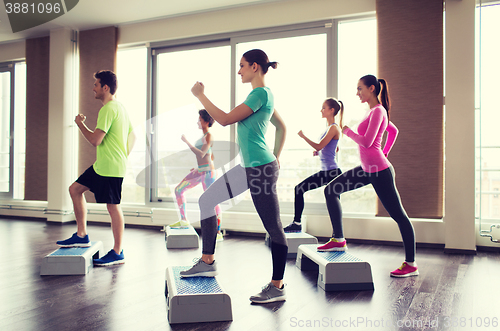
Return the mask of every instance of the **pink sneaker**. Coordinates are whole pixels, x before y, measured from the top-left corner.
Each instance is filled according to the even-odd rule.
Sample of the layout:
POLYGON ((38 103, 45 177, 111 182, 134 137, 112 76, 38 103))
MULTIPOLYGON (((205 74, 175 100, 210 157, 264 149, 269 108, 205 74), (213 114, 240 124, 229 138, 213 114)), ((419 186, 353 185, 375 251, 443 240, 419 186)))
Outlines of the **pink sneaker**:
POLYGON ((340 242, 335 239, 336 238, 332 238, 325 244, 317 247, 317 251, 327 252, 328 251, 346 251, 347 249, 346 242, 345 240, 340 242))
POLYGON ((395 277, 404 277, 415 276, 419 275, 418 268, 417 266, 414 267, 407 264, 407 262, 403 262, 402 266, 395 270, 390 273, 390 276, 395 277))

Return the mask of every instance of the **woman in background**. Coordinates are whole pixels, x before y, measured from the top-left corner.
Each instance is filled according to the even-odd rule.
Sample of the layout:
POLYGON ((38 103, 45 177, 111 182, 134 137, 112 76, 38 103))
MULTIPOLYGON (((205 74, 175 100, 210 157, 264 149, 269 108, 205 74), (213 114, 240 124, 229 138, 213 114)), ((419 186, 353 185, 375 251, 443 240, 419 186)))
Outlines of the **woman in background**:
MULTIPOLYGON (((205 109, 199 110, 198 128, 203 131, 203 136, 195 142, 194 147, 183 134, 181 138, 196 156, 198 167, 197 169, 191 169, 190 173, 179 183, 175 189, 175 193, 180 215, 180 220, 168 226, 172 228, 184 228, 189 226, 190 224, 186 217, 186 201, 184 195, 186 191, 193 188, 202 182, 204 192, 216 179, 216 171, 213 162, 214 157, 212 153, 213 135, 209 132, 209 128, 214 124, 214 120, 205 109)), ((218 221, 218 227, 217 240, 224 240, 220 228, 220 207, 217 205, 215 209, 218 221)))
POLYGON ((341 134, 343 113, 344 109, 342 102, 333 98, 329 98, 324 101, 321 111, 322 117, 326 119, 328 127, 321 137, 319 143, 315 143, 304 135, 301 129, 297 134, 302 138, 314 149, 313 154, 315 156, 319 155, 321 163, 321 170, 307 178, 297 185, 294 190, 295 194, 294 205, 294 218, 293 222, 284 228, 284 232, 299 232, 302 230, 301 219, 304 206, 304 193, 311 190, 327 185, 329 182, 342 173, 336 162, 336 154, 338 142, 341 134), (339 114, 339 124, 336 123, 335 118, 339 114))

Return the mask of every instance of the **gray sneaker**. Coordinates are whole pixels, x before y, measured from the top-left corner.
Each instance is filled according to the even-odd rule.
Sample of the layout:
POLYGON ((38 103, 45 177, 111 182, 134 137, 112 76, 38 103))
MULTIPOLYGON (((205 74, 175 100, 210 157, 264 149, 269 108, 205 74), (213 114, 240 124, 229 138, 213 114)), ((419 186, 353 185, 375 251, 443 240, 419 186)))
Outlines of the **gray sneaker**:
POLYGON ((286 295, 284 287, 280 289, 276 287, 270 282, 264 287, 263 288, 261 292, 254 296, 251 296, 250 299, 253 303, 269 303, 279 301, 285 301, 286 299, 286 295))
POLYGON ((215 260, 212 264, 206 264, 200 257, 195 264, 189 269, 184 271, 180 271, 180 276, 184 278, 187 277, 213 277, 217 275, 218 274, 215 260))

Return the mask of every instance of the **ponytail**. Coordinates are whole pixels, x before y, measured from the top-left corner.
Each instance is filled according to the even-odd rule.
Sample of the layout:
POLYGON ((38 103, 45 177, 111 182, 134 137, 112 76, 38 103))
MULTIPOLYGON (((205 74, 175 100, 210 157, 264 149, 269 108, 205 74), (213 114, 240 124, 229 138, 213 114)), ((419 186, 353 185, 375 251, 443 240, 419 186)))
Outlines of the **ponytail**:
MULTIPOLYGON (((278 62, 272 61, 274 62, 268 62, 266 65, 267 69, 268 68, 270 67, 274 69, 276 69, 278 65, 278 62)), ((266 73, 267 71, 267 70, 266 68, 266 73)))
POLYGON ((372 75, 367 75, 360 78, 365 86, 369 87, 373 85, 375 88, 374 93, 378 100, 386 110, 388 119, 390 119, 390 104, 391 104, 389 95, 388 82, 384 79, 378 79, 372 75))
POLYGON ((380 94, 380 99, 381 103, 385 109, 386 109, 387 113, 388 120, 390 120, 390 108, 391 104, 389 94, 388 84, 385 79, 378 79, 378 81, 381 86, 380 94))
POLYGON ((342 101, 338 100, 338 101, 340 105, 340 109, 339 113, 340 111, 339 121, 339 125, 342 130, 343 126, 343 122, 344 110, 344 106, 342 101))

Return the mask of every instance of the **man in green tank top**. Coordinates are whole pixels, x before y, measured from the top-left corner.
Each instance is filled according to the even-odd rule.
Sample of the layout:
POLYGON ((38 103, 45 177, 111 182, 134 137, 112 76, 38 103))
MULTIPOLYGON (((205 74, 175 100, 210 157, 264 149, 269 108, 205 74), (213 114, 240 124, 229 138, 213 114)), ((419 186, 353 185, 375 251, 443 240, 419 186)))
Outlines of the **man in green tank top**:
POLYGON ((111 220, 111 225, 114 238, 114 247, 103 257, 93 262, 95 266, 105 266, 125 263, 122 247, 122 241, 124 229, 124 217, 120 206, 123 177, 125 176, 127 159, 135 141, 131 122, 125 109, 121 103, 116 100, 114 95, 117 88, 117 78, 113 72, 103 70, 94 74, 95 81, 93 90, 96 99, 100 100, 103 105, 99 112, 95 131, 90 130, 85 123, 86 116, 81 114, 76 116, 75 122, 86 140, 96 148, 96 162, 90 167, 70 186, 69 190, 73 203, 75 216, 77 224, 77 232, 69 239, 56 242, 60 247, 87 247, 91 245, 87 232, 86 202, 84 194, 87 190, 94 193, 97 203, 106 203, 111 220))

